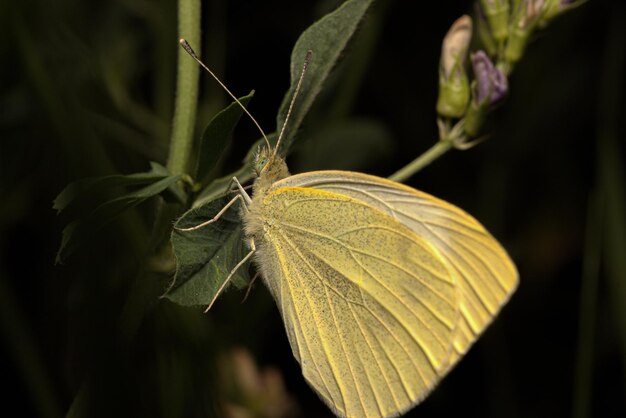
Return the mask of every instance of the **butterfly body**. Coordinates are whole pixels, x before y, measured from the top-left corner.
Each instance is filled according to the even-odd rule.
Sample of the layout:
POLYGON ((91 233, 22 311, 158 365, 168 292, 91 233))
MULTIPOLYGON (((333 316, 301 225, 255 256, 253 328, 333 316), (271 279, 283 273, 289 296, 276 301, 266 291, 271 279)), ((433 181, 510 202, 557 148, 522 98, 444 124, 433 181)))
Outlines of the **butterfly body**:
POLYGON ((377 177, 342 171, 320 171, 290 176, 283 159, 260 159, 259 176, 254 184, 252 201, 243 215, 245 233, 255 246, 254 260, 281 313, 293 353, 301 365, 306 380, 338 416, 394 416, 419 403, 467 350, 515 288, 518 275, 505 252, 477 221, 458 208, 406 186, 377 177), (495 260, 495 273, 482 277, 481 265, 495 260), (481 247, 467 249, 473 242, 481 247))

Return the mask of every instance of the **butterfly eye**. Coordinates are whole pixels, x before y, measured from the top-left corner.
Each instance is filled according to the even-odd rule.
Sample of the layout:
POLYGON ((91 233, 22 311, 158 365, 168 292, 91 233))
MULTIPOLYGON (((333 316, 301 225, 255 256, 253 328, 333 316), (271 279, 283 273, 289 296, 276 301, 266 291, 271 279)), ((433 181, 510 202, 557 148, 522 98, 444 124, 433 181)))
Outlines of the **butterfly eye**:
POLYGON ((261 172, 266 165, 267 165, 269 158, 267 150, 264 148, 260 148, 257 153, 254 160, 254 169, 257 175, 260 175, 261 172))

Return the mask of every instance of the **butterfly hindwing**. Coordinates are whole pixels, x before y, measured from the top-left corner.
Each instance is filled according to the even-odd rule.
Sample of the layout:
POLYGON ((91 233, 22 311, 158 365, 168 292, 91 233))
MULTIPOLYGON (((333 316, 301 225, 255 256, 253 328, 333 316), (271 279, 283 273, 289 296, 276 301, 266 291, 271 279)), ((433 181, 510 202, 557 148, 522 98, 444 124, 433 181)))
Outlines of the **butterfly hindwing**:
POLYGON ((318 171, 289 177, 277 183, 275 187, 299 187, 314 188, 354 198, 390 215, 432 244, 436 248, 459 278, 461 319, 454 339, 455 357, 450 366, 465 353, 490 322, 517 287, 518 279, 517 270, 504 249, 477 220, 459 208, 435 197, 398 183, 365 174, 341 171, 318 171))
POLYGON ((392 216, 362 201, 336 193, 308 188, 274 188, 256 205, 252 205, 252 216, 264 232, 254 237, 257 248, 257 264, 280 309, 294 354, 301 364, 305 378, 335 412, 342 416, 389 416, 407 409, 425 397, 448 367, 453 350, 452 343, 459 317, 459 296, 455 277, 437 250, 427 241, 392 216))

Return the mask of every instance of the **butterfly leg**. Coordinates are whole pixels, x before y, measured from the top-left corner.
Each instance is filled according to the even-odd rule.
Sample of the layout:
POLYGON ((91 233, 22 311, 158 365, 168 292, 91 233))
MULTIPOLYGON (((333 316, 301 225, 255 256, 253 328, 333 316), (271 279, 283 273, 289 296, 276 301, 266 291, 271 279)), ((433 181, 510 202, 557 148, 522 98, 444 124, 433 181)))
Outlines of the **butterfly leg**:
POLYGON ((256 280, 259 276, 260 274, 257 272, 253 277, 250 283, 249 284, 245 295, 241 302, 243 304, 247 299, 249 295, 253 285, 256 280))
POLYGON ((231 184, 235 183, 239 191, 239 196, 241 196, 244 201, 244 207, 247 211, 249 205, 251 204, 252 200, 239 181, 236 177, 233 177, 230 182, 229 189, 231 184))
POLYGON ((241 260, 237 264, 231 271, 218 290, 215 294, 213 298, 204 312, 208 312, 214 303, 217 298, 225 288, 234 274, 250 259, 255 252, 256 248, 254 243, 254 239, 249 241, 250 252, 241 260))
POLYGON ((248 205, 251 203, 251 199, 236 177, 233 177, 228 187, 230 190, 230 186, 234 183, 236 184, 239 190, 239 194, 237 195, 226 204, 213 218, 193 227, 185 228, 179 228, 175 227, 176 230, 183 232, 195 231, 217 221, 232 205, 238 201, 241 201, 244 208, 246 211, 248 209, 248 205))

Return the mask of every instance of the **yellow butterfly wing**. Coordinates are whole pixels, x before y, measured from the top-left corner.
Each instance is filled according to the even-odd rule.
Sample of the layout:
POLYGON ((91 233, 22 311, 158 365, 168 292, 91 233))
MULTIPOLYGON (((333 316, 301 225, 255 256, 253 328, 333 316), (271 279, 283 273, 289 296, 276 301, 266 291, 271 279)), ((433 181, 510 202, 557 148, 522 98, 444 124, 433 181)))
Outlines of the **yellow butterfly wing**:
POLYGON ((456 206, 404 185, 378 177, 358 173, 341 171, 317 171, 288 177, 276 183, 274 187, 303 187, 320 189, 354 198, 387 213, 409 228, 436 248, 459 278, 460 302, 461 317, 454 341, 455 356, 450 362, 450 367, 465 353, 513 293, 518 283, 518 274, 515 266, 504 249, 477 220, 456 206))
POLYGON ((257 249, 256 260, 265 281, 280 309, 294 356, 300 362, 305 378, 327 404, 340 416, 370 417, 395 415, 411 407, 425 397, 447 369, 453 351, 452 340, 458 320, 458 292, 454 277, 435 248, 409 228, 387 214, 361 201, 338 194, 316 189, 272 187, 272 191, 254 201, 246 218, 247 231, 253 235, 257 249))

